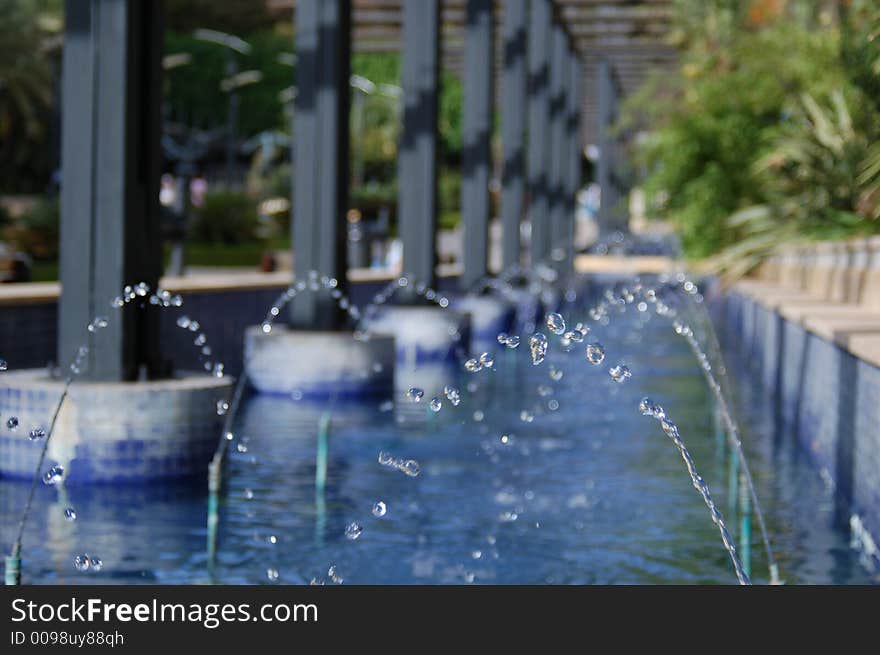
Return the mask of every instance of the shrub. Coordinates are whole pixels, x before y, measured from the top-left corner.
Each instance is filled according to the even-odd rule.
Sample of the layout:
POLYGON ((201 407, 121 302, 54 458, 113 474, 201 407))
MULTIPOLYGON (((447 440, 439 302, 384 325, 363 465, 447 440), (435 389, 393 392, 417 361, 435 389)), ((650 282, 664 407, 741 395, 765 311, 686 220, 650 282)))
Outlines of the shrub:
POLYGON ((21 250, 25 252, 37 261, 54 261, 58 259, 59 253, 60 219, 59 203, 57 197, 42 199, 10 226, 6 230, 7 235, 17 246, 21 250))
POLYGON ((224 189, 210 192, 206 195, 204 205, 194 215, 189 234, 194 241, 228 244, 259 241, 258 232, 259 223, 256 202, 245 193, 224 189))

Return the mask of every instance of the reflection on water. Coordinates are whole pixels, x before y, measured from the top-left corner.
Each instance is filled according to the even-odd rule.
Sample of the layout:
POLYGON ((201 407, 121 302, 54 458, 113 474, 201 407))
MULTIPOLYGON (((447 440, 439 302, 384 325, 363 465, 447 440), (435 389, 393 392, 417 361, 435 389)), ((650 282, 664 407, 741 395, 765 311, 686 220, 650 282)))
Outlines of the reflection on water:
MULTIPOLYGON (((553 335, 545 363, 532 367, 529 350, 498 347, 493 368, 459 375, 462 402, 432 413, 428 401, 394 408, 386 403, 333 403, 325 493, 315 491, 315 453, 319 421, 327 405, 264 396, 247 399, 238 418, 221 503, 216 581, 227 583, 303 583, 344 579, 345 583, 734 583, 733 570, 698 494, 694 492, 677 451, 655 423, 639 415, 639 399, 649 395, 671 414, 731 527, 738 525, 728 491, 729 453, 715 435, 709 395, 687 346, 661 317, 642 316, 592 328, 589 341, 601 341, 613 364, 627 365, 633 376, 617 385, 604 366, 590 366, 581 343, 569 356, 561 352, 553 335), (379 451, 421 463, 418 478, 379 464, 379 451), (363 528, 356 540, 345 537, 352 522, 363 528)), ((65 488, 41 486, 25 541, 23 576, 25 583, 139 582, 164 583, 208 581, 205 553, 206 494, 200 480, 192 485, 162 485, 144 489, 114 486, 65 488), (73 568, 73 557, 82 552, 104 559, 100 573, 79 573, 73 568), (77 521, 64 520, 67 507, 75 508, 77 521)), ((773 420, 761 395, 742 374, 732 378, 744 409, 743 436, 784 579, 788 582, 870 582, 844 534, 834 528, 834 502, 829 490, 787 438, 772 439, 773 420)), ((0 480, 1 544, 8 549, 28 485, 0 480)), ((752 549, 753 580, 765 583, 767 567, 757 543, 752 549)), ((443 391, 423 385, 427 400, 443 391)))

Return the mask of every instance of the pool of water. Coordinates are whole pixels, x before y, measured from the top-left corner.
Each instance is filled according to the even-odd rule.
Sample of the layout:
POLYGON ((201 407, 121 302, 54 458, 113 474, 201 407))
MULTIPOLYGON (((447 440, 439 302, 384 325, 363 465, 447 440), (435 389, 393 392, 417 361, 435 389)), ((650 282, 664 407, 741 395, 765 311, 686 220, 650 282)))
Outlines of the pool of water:
MULTIPOLYGON (((209 576, 205 549, 207 500, 204 483, 155 485, 144 489, 109 486, 58 488, 40 486, 25 541, 22 578, 25 583, 268 583, 277 571, 277 583, 330 582, 329 567, 347 584, 548 584, 735 583, 732 566, 703 503, 692 486, 680 456, 657 422, 638 414, 639 399, 647 395, 663 405, 674 420, 736 537, 738 520, 728 484, 729 453, 715 433, 711 400, 696 363, 686 344, 662 317, 640 314, 592 329, 609 354, 601 367, 588 364, 581 344, 570 355, 560 351, 551 337, 551 354, 541 366, 531 366, 525 342, 518 350, 499 352, 493 370, 458 374, 464 400, 433 415, 426 404, 440 389, 427 388, 419 406, 400 399, 393 409, 379 403, 333 403, 326 493, 315 494, 315 451, 319 417, 328 406, 285 398, 254 396, 246 400, 239 415, 221 503, 217 561, 209 576), (419 461, 422 473, 414 478, 378 464, 379 451, 419 461), (105 566, 99 574, 75 571, 72 557, 84 552, 102 557, 105 566), (622 384, 613 383, 606 369, 620 360, 629 366, 634 376, 622 384), (358 540, 346 539, 346 527, 355 521, 364 528, 358 540), (76 508, 78 520, 68 523, 62 514, 68 505, 76 508), (387 513, 377 518, 371 510, 381 500, 387 513), (551 365, 564 373, 560 381, 550 378, 551 365)), ((864 583, 874 581, 835 519, 833 493, 788 439, 773 439, 773 419, 747 371, 732 366, 732 382, 746 449, 784 580, 789 583, 864 583)), ((1 544, 8 549, 28 485, 0 479, 1 544)), ((751 573, 756 583, 768 580, 756 525, 752 539, 751 573)))

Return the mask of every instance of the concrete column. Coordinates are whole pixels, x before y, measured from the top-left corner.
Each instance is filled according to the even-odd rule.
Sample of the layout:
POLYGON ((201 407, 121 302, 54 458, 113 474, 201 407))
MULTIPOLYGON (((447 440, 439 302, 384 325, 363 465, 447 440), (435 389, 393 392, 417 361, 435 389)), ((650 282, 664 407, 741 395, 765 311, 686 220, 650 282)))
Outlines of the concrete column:
POLYGON ((398 182, 399 186, 398 223, 403 246, 403 267, 405 272, 414 276, 418 282, 434 287, 437 257, 435 244, 437 216, 437 123, 439 86, 440 0, 403 0, 403 32, 402 77, 404 112, 402 133, 398 157, 398 182))
POLYGON ((506 269, 520 262, 520 226, 525 205, 525 144, 526 110, 528 83, 526 63, 528 3, 524 0, 509 0, 503 4, 503 65, 501 81, 502 105, 500 109, 501 120, 503 165, 501 201, 502 243, 502 266, 506 269))
MULTIPOLYGON (((296 76, 297 92, 293 125, 293 209, 292 234, 295 275, 301 280, 312 270, 337 279, 343 291, 346 284, 346 236, 345 215, 347 210, 349 181, 350 36, 351 0, 299 0, 295 14, 297 59, 296 76)), ((296 328, 327 329, 338 328, 344 319, 334 300, 325 294, 300 294, 291 304, 291 324, 296 328)))
POLYGON ((490 143, 491 138, 494 82, 493 77, 493 0, 467 0, 466 11, 464 66, 463 147, 462 214, 464 229, 463 257, 464 268, 460 281, 461 291, 468 290, 488 273, 488 226, 490 215, 489 183, 492 169, 490 143))
POLYGON ((110 301, 120 294, 125 285, 145 282, 155 289, 160 275, 161 257, 159 218, 161 63, 163 40, 161 3, 144 3, 133 0, 67 0, 65 7, 65 34, 63 64, 61 247, 60 274, 63 290, 59 304, 59 362, 63 367, 73 360, 79 347, 90 338, 87 374, 92 380, 115 381, 135 379, 143 367, 151 377, 167 373, 159 357, 158 317, 154 309, 120 312, 98 336, 86 333, 86 327, 96 315, 111 315, 110 301))
POLYGON ((528 212, 531 225, 531 259, 533 263, 544 259, 548 253, 549 239, 549 194, 547 168, 549 161, 549 125, 550 105, 549 84, 552 31, 552 0, 531 0, 528 42, 528 72, 529 76, 528 113, 528 142, 527 169, 529 193, 529 205, 528 212))

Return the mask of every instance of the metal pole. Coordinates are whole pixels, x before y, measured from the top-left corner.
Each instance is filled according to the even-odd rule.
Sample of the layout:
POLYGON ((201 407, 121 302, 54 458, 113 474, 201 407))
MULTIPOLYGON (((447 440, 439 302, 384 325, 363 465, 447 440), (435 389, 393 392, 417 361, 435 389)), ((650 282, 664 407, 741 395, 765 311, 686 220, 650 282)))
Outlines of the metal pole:
MULTIPOLYGON (((351 0, 301 0, 296 7, 297 89, 293 127, 293 210, 292 233, 295 276, 304 280, 312 269, 336 278, 343 292, 346 285, 345 238, 346 232, 345 215, 348 203, 349 169, 350 50, 351 0)), ((327 294, 300 294, 291 303, 291 324, 300 329, 331 329, 339 327, 344 319, 334 300, 327 294)))
POLYGON ((598 80, 598 137, 599 157, 596 167, 596 177, 601 193, 599 216, 600 231, 604 233, 620 228, 619 211, 618 206, 620 199, 615 178, 615 144, 610 132, 616 117, 616 91, 612 68, 608 60, 604 59, 599 63, 598 80))
POLYGON ((506 270, 520 262, 520 226, 525 205, 525 150, 526 106, 528 82, 526 67, 527 19, 527 0, 509 0, 503 4, 503 66, 501 82, 502 105, 501 110, 502 152, 503 163, 501 205, 502 237, 502 269, 506 270))
POLYGON ((398 158, 399 203, 398 208, 399 231, 403 244, 403 267, 405 272, 414 276, 416 280, 431 287, 435 286, 436 253, 435 242, 437 202, 437 122, 439 87, 440 0, 403 0, 403 28, 402 77, 404 113, 403 126, 398 158))
POLYGON ((463 259, 464 268, 460 281, 461 290, 467 290, 487 274, 488 228, 490 213, 489 183, 491 172, 491 158, 490 143, 492 128, 493 89, 493 0, 467 0, 466 10, 464 69, 462 216, 464 225, 463 259))
POLYGON ((528 140, 527 169, 530 200, 528 211, 531 227, 531 260, 533 264, 545 258, 548 250, 549 237, 548 214, 548 187, 547 166, 549 157, 548 142, 549 102, 549 77, 552 18, 552 0, 531 0, 528 42, 529 84, 528 107, 528 140))
POLYGON ((553 260, 561 263, 564 251, 568 246, 565 233, 566 211, 565 167, 568 159, 564 156, 566 139, 567 79, 566 70, 567 38, 562 25, 554 24, 552 31, 552 48, 550 72, 550 147, 548 167, 549 213, 550 238, 549 243, 553 260))
MULTIPOLYGON (((67 0, 65 7, 65 35, 63 77, 64 112, 62 141, 61 250, 60 274, 63 290, 59 304, 58 361, 72 361, 84 340, 84 327, 96 316, 111 312, 110 302, 126 285, 144 281, 154 288, 158 284, 161 262, 158 192, 160 172, 160 124, 162 34, 161 3, 143 3, 130 0, 67 0)), ((134 380, 143 367, 151 377, 168 373, 159 356, 158 313, 148 306, 144 311, 125 311, 91 342, 86 369, 91 380, 134 380)))
POLYGON ((573 266, 577 204, 577 195, 581 185, 582 139, 581 119, 583 102, 582 91, 582 78, 583 72, 580 58, 576 51, 571 50, 568 62, 569 91, 568 96, 568 115, 566 128, 568 148, 567 152, 568 156, 567 167, 569 178, 567 189, 567 226, 566 230, 569 245, 564 270, 572 272, 573 266))

